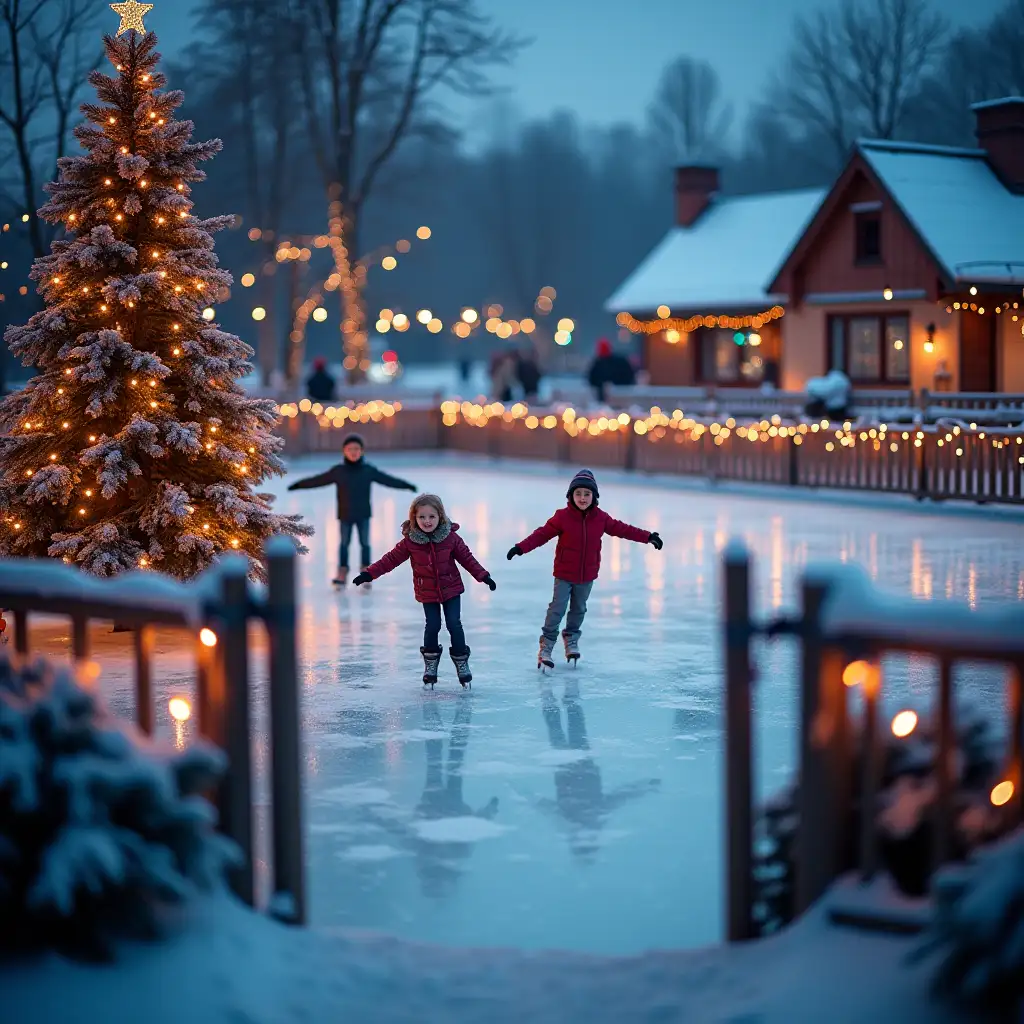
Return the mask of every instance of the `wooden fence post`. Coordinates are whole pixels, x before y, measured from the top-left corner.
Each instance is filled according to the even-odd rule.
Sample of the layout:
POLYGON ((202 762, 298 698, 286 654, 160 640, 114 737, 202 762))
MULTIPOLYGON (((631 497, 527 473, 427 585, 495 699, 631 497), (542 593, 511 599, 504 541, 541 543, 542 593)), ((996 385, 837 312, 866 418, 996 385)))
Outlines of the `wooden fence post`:
POLYGON ((242 901, 251 906, 255 903, 249 696, 248 645, 248 560, 240 555, 231 555, 224 559, 221 569, 221 603, 218 612, 221 628, 218 644, 224 692, 224 739, 229 768, 220 790, 221 828, 242 850, 242 863, 229 871, 229 880, 233 890, 242 901))
POLYGON ((834 822, 839 811, 833 805, 835 795, 828 777, 827 745, 836 741, 835 706, 829 707, 825 676, 834 677, 834 670, 835 652, 826 652, 820 614, 828 591, 827 581, 805 575, 802 586, 801 715, 799 785, 799 823, 797 837, 795 913, 800 915, 821 896, 836 875, 836 856, 839 845, 834 822))
POLYGON ((753 862, 752 687, 749 649, 751 630, 750 607, 749 554, 741 542, 735 541, 726 548, 724 559, 724 614, 723 623, 726 727, 725 731, 726 863, 726 933, 729 942, 753 938, 753 862))
POLYGON ((82 615, 75 615, 72 619, 72 647, 74 660, 81 663, 89 659, 88 620, 82 615))
POLYGON ((144 625, 136 628, 134 635, 136 692, 136 718, 139 728, 147 735, 152 736, 154 732, 154 714, 152 684, 152 664, 154 648, 155 632, 153 625, 144 625))
POLYGON ((952 663, 948 657, 942 657, 939 666, 939 694, 938 739, 934 769, 937 787, 934 826, 935 830, 934 861, 936 869, 942 867, 949 859, 951 854, 953 830, 953 797, 955 761, 957 753, 953 708, 952 663))
POLYGON ((274 867, 272 912, 281 920, 299 925, 306 922, 302 798, 300 716, 300 697, 297 674, 295 552, 295 543, 286 537, 275 537, 267 544, 268 584, 266 611, 270 664, 270 695, 273 861, 274 867))

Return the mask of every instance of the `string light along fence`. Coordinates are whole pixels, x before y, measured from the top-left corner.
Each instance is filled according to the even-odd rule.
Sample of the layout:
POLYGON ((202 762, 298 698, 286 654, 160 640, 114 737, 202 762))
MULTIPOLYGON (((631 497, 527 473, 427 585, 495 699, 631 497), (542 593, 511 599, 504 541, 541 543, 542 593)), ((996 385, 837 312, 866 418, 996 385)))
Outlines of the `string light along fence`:
MULTIPOLYGON (((308 400, 281 406, 282 430, 290 454, 340 450, 339 429, 363 432, 369 444, 380 450, 426 450, 442 448, 501 458, 539 459, 612 468, 786 486, 890 492, 934 500, 969 500, 982 503, 1024 503, 1024 428, 984 427, 976 422, 888 423, 876 416, 866 421, 787 421, 779 412, 763 418, 688 416, 679 408, 670 412, 654 407, 644 414, 606 410, 585 414, 566 407, 532 410, 521 402, 510 405, 449 400, 437 405, 425 398, 404 403, 375 401, 326 407, 308 400)), ((961 404, 971 396, 951 396, 961 404)))
MULTIPOLYGON (((991 790, 990 803, 1002 811, 1007 831, 1024 824, 1021 771, 1024 748, 1024 632, 1021 613, 1015 606, 974 610, 949 602, 926 602, 894 598, 876 590, 858 566, 807 571, 801 583, 801 608, 797 614, 758 622, 751 612, 750 555, 740 542, 731 542, 724 554, 722 629, 725 675, 726 934, 731 942, 755 937, 755 820, 752 737, 757 675, 751 642, 780 635, 796 636, 800 650, 799 689, 800 706, 796 852, 795 914, 804 913, 841 876, 851 848, 856 851, 858 882, 869 882, 879 869, 878 801, 882 756, 879 714, 883 683, 880 661, 887 654, 917 654, 931 658, 938 664, 937 742, 932 761, 936 790, 932 856, 935 869, 948 862, 953 844, 956 746, 952 671, 959 662, 999 663, 1007 668, 1006 745, 1002 778, 991 790), (854 804, 854 724, 861 726, 859 801, 854 804), (849 695, 857 689, 862 699, 859 724, 853 721, 849 695)), ((876 907, 853 888, 851 900, 831 903, 832 920, 907 931, 908 920, 890 904, 876 907)), ((895 736, 907 735, 914 727, 905 711, 891 723, 895 736)))
MULTIPOLYGON (((266 546, 267 587, 256 587, 247 580, 248 559, 232 554, 188 584, 140 570, 106 581, 57 562, 20 559, 0 560, 0 607, 13 612, 15 653, 25 658, 31 654, 30 615, 61 616, 71 620, 71 654, 83 669, 90 668, 89 627, 93 621, 112 621, 133 631, 136 722, 145 734, 155 733, 153 678, 156 628, 171 627, 191 634, 195 646, 198 734, 226 752, 229 768, 214 797, 219 811, 219 829, 240 847, 241 861, 228 875, 232 889, 247 905, 255 905, 254 809, 251 749, 249 622, 256 621, 265 625, 269 654, 269 677, 273 875, 270 911, 282 921, 303 925, 306 919, 302 817, 299 699, 296 648, 295 544, 287 537, 275 537, 266 546)), ((183 718, 191 711, 181 697, 172 699, 171 714, 183 718)))

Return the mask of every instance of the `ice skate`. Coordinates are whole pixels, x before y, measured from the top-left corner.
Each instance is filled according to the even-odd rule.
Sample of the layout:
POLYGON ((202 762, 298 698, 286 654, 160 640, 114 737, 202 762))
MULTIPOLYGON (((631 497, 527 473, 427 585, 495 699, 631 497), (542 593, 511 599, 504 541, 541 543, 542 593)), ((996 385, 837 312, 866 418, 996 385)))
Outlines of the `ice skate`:
POLYGON ((469 658, 471 651, 467 648, 463 651, 458 653, 453 649, 449 650, 451 659, 456 668, 459 682, 465 687, 472 681, 472 674, 469 667, 469 658))
POLYGON ((575 667, 580 657, 579 642, 579 637, 563 632, 562 636, 564 645, 566 661, 575 667))
POLYGON ((348 572, 347 568, 339 567, 335 576, 332 580, 332 584, 336 589, 346 585, 348 572))
POLYGON ((542 670, 555 668, 552 656, 554 642, 541 635, 538 656, 538 669, 542 670))
POLYGON ((420 652, 424 660, 424 664, 423 685, 429 685, 432 689, 437 680, 438 668, 442 652, 442 648, 429 649, 421 647, 420 652))

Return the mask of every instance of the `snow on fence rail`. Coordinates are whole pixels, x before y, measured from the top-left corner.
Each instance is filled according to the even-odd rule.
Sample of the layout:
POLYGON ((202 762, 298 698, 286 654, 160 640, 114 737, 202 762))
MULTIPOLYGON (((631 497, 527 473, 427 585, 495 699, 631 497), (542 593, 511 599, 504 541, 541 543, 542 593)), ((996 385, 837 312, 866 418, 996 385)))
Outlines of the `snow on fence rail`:
POLYGON ((256 619, 266 626, 269 651, 273 881, 272 911, 284 921, 305 922, 304 862, 301 817, 301 771, 296 644, 295 544, 286 536, 269 540, 266 549, 268 585, 260 588, 247 581, 248 562, 240 556, 229 556, 188 584, 149 572, 134 571, 113 579, 100 579, 61 563, 24 559, 0 560, 0 607, 14 612, 14 649, 23 658, 31 654, 30 614, 67 616, 72 622, 72 655, 78 663, 89 660, 89 621, 107 620, 134 631, 136 721, 147 735, 154 734, 153 663, 156 626, 178 627, 191 633, 196 652, 197 716, 200 735, 226 751, 230 766, 217 794, 220 829, 242 850, 242 863, 229 874, 233 890, 249 905, 255 904, 252 785, 250 736, 248 623, 256 619))
MULTIPOLYGON (((958 662, 983 660, 1007 665, 1007 746, 1002 786, 1012 825, 1024 824, 1022 765, 1024 755, 1024 612, 1013 606, 972 611, 952 602, 923 602, 886 595, 871 584, 859 566, 807 570, 801 585, 802 605, 798 614, 758 623, 751 615, 750 556, 741 542, 731 542, 724 553, 723 631, 725 676, 727 937, 730 941, 754 938, 754 826, 752 732, 753 685, 757 678, 750 643, 757 636, 795 635, 800 645, 800 735, 797 808, 795 914, 804 913, 841 876, 846 851, 855 840, 861 881, 869 881, 878 869, 877 805, 881 752, 878 717, 882 683, 879 661, 889 652, 911 652, 934 657, 939 665, 938 738, 932 764, 937 786, 934 863, 937 869, 950 859, 954 821, 955 732, 952 670, 958 662), (848 834, 855 806, 853 731, 847 693, 854 685, 862 689, 859 819, 854 837, 848 834)), ((877 910, 866 912, 876 925, 897 924, 877 910)))
POLYGON ((283 406, 282 431, 290 454, 338 450, 345 431, 358 430, 376 450, 418 450, 443 448, 501 457, 536 459, 746 482, 761 482, 800 487, 885 491, 936 500, 954 499, 999 503, 1024 503, 1024 428, 984 427, 974 420, 944 419, 937 423, 889 422, 880 408, 871 418, 838 422, 785 419, 779 412, 765 418, 695 415, 655 408, 618 412, 609 409, 581 412, 562 406, 534 410, 521 403, 504 405, 449 401, 440 404, 373 402, 353 407, 283 406))

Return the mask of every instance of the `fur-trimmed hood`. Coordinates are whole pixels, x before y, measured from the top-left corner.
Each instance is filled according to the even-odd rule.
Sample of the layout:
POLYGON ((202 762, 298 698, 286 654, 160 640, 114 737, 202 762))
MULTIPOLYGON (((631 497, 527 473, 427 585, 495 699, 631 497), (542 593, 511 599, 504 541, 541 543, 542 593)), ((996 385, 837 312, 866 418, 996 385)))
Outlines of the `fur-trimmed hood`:
POLYGON ((410 521, 405 521, 401 528, 402 535, 412 542, 417 544, 440 543, 447 539, 451 533, 458 531, 459 525, 447 521, 439 523, 431 534, 426 534, 410 521))

